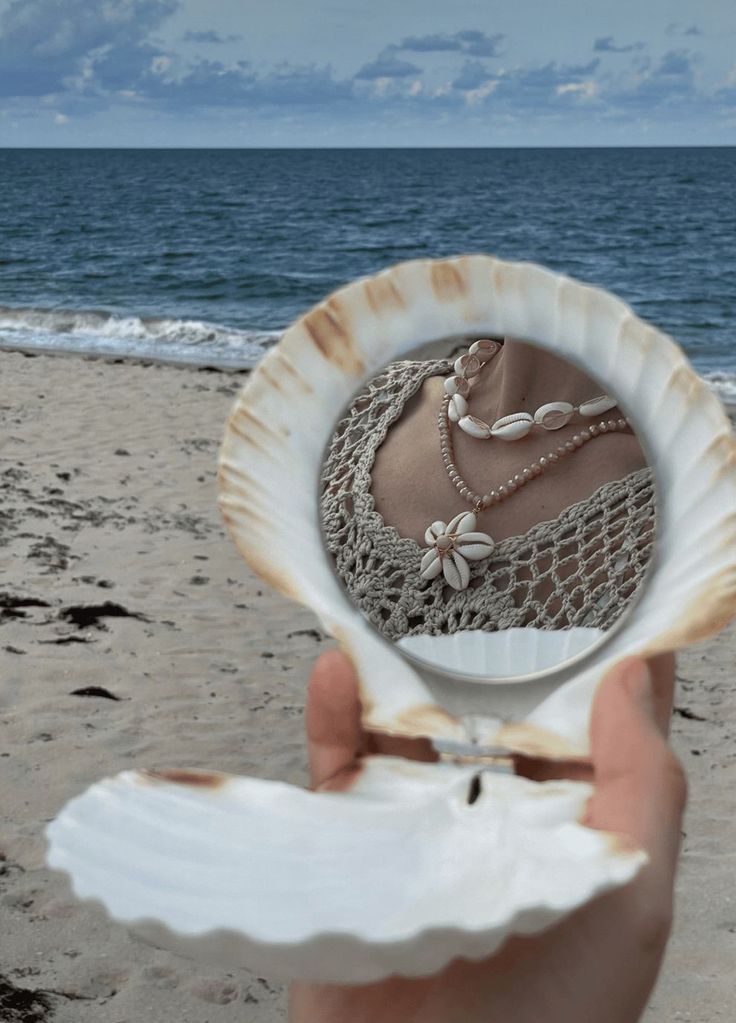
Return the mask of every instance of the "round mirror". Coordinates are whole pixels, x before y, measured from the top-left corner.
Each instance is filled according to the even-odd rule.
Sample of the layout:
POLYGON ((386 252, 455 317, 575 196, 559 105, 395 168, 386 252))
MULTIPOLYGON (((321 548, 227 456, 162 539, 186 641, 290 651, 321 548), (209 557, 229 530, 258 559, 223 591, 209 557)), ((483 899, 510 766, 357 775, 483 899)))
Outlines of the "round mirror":
POLYGON ((630 417, 606 385, 555 352, 518 339, 469 336, 427 344, 386 365, 360 388, 340 413, 324 457, 319 497, 323 539, 333 568, 350 601, 381 635, 422 666, 478 681, 520 680, 581 659, 619 627, 639 596, 655 546, 655 495, 653 474, 630 417))
POLYGON ((230 418, 220 454, 220 503, 227 526, 251 568, 281 592, 309 607, 350 658, 358 678, 363 726, 371 732, 427 738, 463 749, 500 749, 558 758, 587 756, 592 696, 609 665, 628 654, 654 655, 706 637, 728 620, 735 607, 732 509, 736 496, 736 464, 732 430, 717 400, 670 339, 640 319, 617 297, 536 266, 478 255, 406 263, 346 286, 300 317, 254 371, 230 418))

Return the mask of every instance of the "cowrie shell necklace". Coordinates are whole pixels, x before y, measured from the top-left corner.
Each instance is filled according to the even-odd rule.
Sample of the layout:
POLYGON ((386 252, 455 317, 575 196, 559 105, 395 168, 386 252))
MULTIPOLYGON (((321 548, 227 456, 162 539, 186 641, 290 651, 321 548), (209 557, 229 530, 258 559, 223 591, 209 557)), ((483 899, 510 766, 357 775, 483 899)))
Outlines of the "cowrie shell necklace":
POLYGON ((551 431, 563 428, 576 414, 586 418, 596 418, 616 407, 617 400, 605 394, 596 395, 577 406, 565 401, 551 401, 540 406, 534 414, 527 412, 517 412, 501 417, 491 425, 469 413, 469 396, 472 385, 481 373, 483 366, 495 356, 501 347, 497 342, 484 339, 473 342, 467 353, 459 356, 454 363, 454 374, 444 380, 444 391, 447 399, 449 419, 467 434, 478 439, 498 439, 508 441, 523 439, 535 426, 551 431))

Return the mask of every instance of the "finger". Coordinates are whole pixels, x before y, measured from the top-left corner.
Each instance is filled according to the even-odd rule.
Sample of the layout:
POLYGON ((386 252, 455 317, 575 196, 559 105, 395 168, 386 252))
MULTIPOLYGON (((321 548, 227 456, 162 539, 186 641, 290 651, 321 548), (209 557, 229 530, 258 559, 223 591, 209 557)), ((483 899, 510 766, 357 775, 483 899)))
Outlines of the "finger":
POLYGON ((664 653, 651 658, 648 662, 650 670, 656 719, 663 735, 668 736, 674 703, 676 668, 675 657, 673 653, 664 653))
POLYGON ((591 745, 596 789, 588 807, 587 822, 593 827, 630 836, 663 869, 673 871, 677 856, 686 789, 682 769, 669 748, 660 728, 658 704, 650 668, 641 658, 629 658, 614 667, 603 680, 593 705, 591 721, 591 745))
POLYGON ((330 650, 321 655, 315 663, 308 685, 306 716, 307 741, 311 784, 314 789, 323 786, 342 772, 354 766, 361 746, 362 733, 360 721, 360 706, 356 676, 350 660, 339 650, 330 650))

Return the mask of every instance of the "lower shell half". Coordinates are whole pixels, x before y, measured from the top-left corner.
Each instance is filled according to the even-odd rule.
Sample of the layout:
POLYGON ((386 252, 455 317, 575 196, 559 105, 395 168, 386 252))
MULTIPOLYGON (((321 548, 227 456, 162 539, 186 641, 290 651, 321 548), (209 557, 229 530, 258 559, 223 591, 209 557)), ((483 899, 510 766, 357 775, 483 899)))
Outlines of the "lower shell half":
POLYGON ((476 960, 492 954, 512 934, 533 934, 549 927, 599 893, 629 883, 647 858, 615 836, 580 825, 591 789, 583 783, 566 781, 536 783, 516 776, 448 763, 426 764, 380 756, 367 758, 344 791, 315 793, 281 783, 203 772, 127 772, 100 782, 69 803, 47 830, 49 865, 68 874, 77 897, 101 904, 108 914, 154 944, 225 966, 245 966, 279 978, 361 984, 394 975, 421 976, 434 973, 458 956, 476 960))

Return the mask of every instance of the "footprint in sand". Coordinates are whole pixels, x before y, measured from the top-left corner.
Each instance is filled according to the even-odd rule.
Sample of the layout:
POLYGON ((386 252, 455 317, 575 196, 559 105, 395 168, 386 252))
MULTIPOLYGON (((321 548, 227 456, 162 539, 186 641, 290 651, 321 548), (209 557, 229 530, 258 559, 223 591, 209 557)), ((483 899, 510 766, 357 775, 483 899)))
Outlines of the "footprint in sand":
POLYGON ((143 971, 143 977, 155 987, 163 989, 174 989, 179 986, 180 981, 180 977, 176 970, 170 967, 153 965, 145 968, 143 971))
POLYGON ((204 978, 192 984, 190 988, 191 993, 196 997, 211 1004, 222 1005, 230 1004, 238 999, 240 992, 239 986, 231 981, 204 978))

